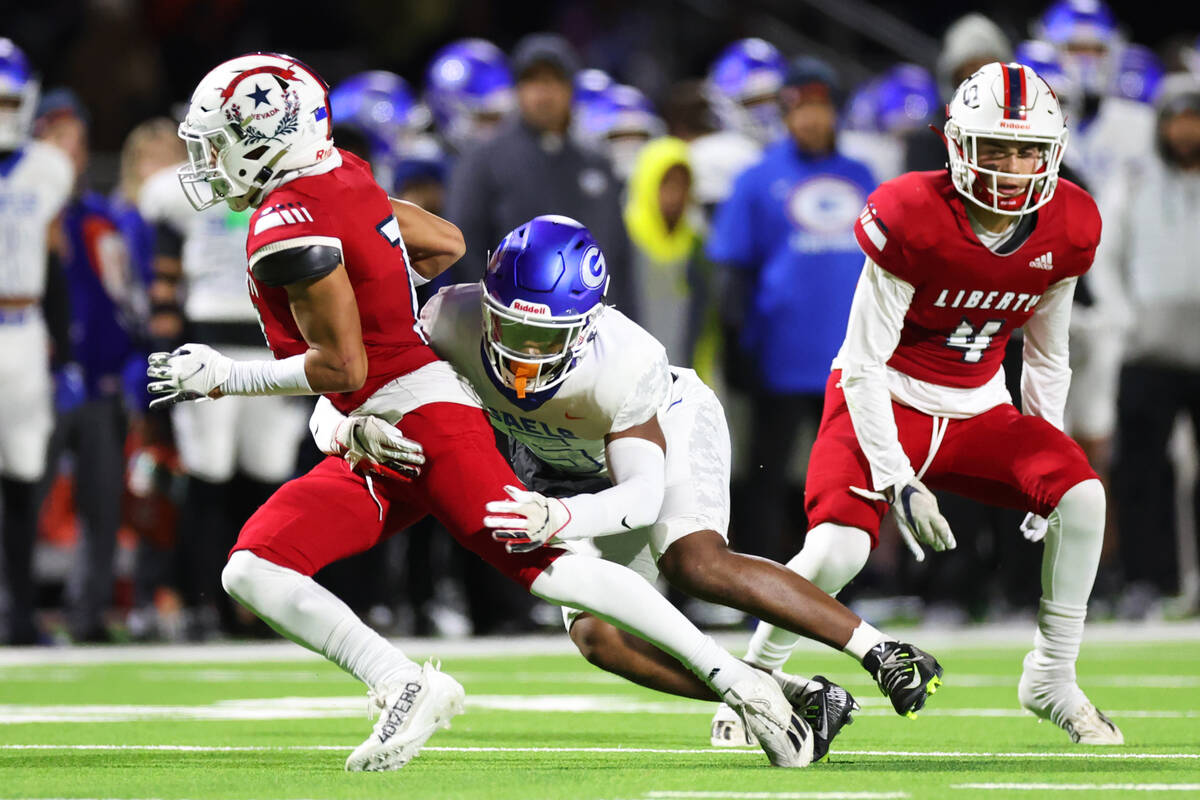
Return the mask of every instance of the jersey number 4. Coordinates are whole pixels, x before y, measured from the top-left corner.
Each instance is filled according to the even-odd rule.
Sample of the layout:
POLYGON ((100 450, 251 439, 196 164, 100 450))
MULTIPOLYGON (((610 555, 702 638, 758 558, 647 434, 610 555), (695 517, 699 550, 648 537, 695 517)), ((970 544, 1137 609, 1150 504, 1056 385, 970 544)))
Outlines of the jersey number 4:
POLYGON ((964 317, 956 329, 946 340, 946 345, 952 349, 961 351, 963 361, 970 363, 978 363, 994 337, 999 333, 1003 326, 1005 320, 989 320, 977 329, 972 324, 969 320, 964 317))

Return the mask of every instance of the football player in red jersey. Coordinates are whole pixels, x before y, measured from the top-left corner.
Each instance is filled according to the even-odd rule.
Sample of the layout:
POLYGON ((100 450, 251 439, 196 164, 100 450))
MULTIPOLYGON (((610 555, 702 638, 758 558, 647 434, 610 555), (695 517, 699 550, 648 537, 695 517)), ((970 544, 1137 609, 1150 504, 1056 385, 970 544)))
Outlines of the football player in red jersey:
MULTIPOLYGON (((1023 707, 1065 729, 1075 743, 1122 744, 1122 732, 1091 704, 1076 682, 1075 666, 1103 539, 1106 494, 1079 447, 1061 430, 1069 380, 1067 332, 1075 281, 1090 267, 1100 234, 1100 216, 1090 195, 1057 175, 1068 137, 1059 103, 1047 84, 1027 66, 991 62, 960 84, 950 104, 945 129, 950 171, 908 173, 881 185, 870 197, 855 229, 866 258, 843 342, 827 386, 823 417, 811 456, 805 499, 810 527, 804 547, 789 565, 827 591, 836 593, 861 570, 877 540, 880 521, 888 507, 919 561, 922 543, 940 551, 955 547, 955 539, 926 484, 987 503, 1027 510, 1025 538, 1045 538, 1041 599, 1033 650, 1026 656, 1018 693, 1023 707), (1001 367, 1005 344, 1015 329, 1023 328, 1022 415, 1010 401, 1001 367)), ((790 652, 795 636, 760 625, 747 660, 767 667, 790 652)))
POLYGON ((364 624, 349 608, 310 577, 325 565, 368 548, 431 513, 467 548, 544 600, 593 613, 639 635, 682 661, 739 712, 776 766, 804 767, 813 759, 813 730, 783 694, 778 678, 748 666, 715 645, 639 575, 623 566, 549 547, 510 553, 483 523, 486 503, 505 497, 504 486, 521 484, 495 446, 492 430, 477 400, 447 363, 438 359, 417 329, 414 284, 435 276, 463 254, 464 244, 457 228, 408 204, 390 201, 363 161, 333 146, 327 87, 306 65, 281 54, 251 54, 219 65, 199 83, 179 132, 188 145, 189 163, 180 169, 181 184, 198 209, 224 201, 236 210, 253 208, 247 245, 249 289, 275 360, 236 362, 199 343, 151 355, 149 373, 156 404, 217 398, 223 395, 324 394, 341 412, 361 415, 338 427, 334 437, 345 458, 329 457, 305 475, 285 484, 246 523, 221 577, 226 590, 285 636, 326 656, 367 684, 381 712, 372 734, 346 761, 347 770, 395 770, 414 757, 429 736, 463 709, 463 687, 429 663, 419 666, 364 624), (398 465, 401 475, 366 457, 366 443, 398 465), (413 442, 393 427, 401 421, 413 442))

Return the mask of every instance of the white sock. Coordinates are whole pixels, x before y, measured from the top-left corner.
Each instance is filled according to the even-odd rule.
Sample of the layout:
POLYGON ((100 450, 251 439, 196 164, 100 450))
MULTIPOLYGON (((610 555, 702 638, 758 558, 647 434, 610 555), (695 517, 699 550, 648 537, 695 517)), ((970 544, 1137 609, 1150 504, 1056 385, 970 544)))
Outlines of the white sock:
POLYGON ((1066 492, 1048 519, 1049 524, 1045 540, 1041 579, 1043 593, 1038 612, 1038 629, 1034 639, 1035 663, 1044 667, 1073 665, 1079 654, 1088 602, 1097 571, 1103 540, 1105 513, 1105 495, 1101 482, 1094 479, 1079 483, 1066 492))
POLYGON ((233 553, 222 573, 222 582, 228 594, 252 611, 285 637, 323 655, 382 695, 390 687, 401 684, 420 667, 361 621, 347 605, 312 579, 288 568, 277 565, 245 550, 233 553))
POLYGON ((719 647, 693 624, 645 579, 625 566, 592 557, 568 554, 560 557, 533 581, 531 592, 549 602, 586 611, 653 644, 678 659, 719 694, 723 694, 736 681, 753 676, 755 670, 719 647))
POLYGON ((864 621, 855 628, 850 639, 842 650, 857 659, 861 663, 866 654, 873 648, 879 644, 888 641, 896 641, 893 637, 886 635, 864 621))
MULTIPOLYGON (((870 535, 860 529, 831 523, 822 523, 808 531, 803 549, 784 566, 804 577, 826 593, 835 596, 864 566, 870 553, 870 535)), ((801 636, 765 622, 759 622, 747 651, 746 660, 767 669, 778 669, 786 663, 801 636)))

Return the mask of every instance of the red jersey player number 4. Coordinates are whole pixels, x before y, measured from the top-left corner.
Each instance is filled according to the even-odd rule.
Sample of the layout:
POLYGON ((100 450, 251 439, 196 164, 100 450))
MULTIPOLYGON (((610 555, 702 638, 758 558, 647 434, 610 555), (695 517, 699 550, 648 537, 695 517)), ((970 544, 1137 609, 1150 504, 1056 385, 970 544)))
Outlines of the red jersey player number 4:
POLYGON ((1033 651, 1026 657, 1018 694, 1025 708, 1063 728, 1076 743, 1122 744, 1122 732, 1090 703, 1075 681, 1075 666, 1103 539, 1105 492, 1079 446, 1061 431, 1069 378, 1067 334, 1075 283, 1090 267, 1101 234, 1100 216, 1090 195, 1057 175, 1069 136, 1058 100, 1046 82, 1026 65, 990 63, 961 83, 949 105, 945 130, 949 170, 906 174, 881 185, 870 197, 854 228, 866 260, 854 297, 844 342, 834 361, 818 435, 811 454, 805 497, 810 527, 801 561, 829 578, 822 587, 834 592, 860 571, 877 540, 881 517, 890 511, 914 556, 924 559, 923 546, 945 551, 957 543, 929 487, 950 491, 987 504, 1024 510, 1026 539, 1045 539, 1042 594, 1033 651), (1005 347, 1016 329, 1023 329, 1022 410, 1016 410, 1005 384, 1002 363, 1005 347))

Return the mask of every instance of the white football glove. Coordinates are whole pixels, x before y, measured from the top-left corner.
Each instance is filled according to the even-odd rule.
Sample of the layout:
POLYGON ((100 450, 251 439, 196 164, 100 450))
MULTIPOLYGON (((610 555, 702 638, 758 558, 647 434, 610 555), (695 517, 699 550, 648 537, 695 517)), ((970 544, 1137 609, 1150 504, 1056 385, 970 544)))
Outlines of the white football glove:
POLYGON ((147 376, 155 380, 148 384, 148 392, 159 396, 150 402, 150 408, 168 407, 180 402, 198 400, 206 398, 230 377, 233 361, 207 345, 188 342, 169 353, 157 352, 150 354, 148 360, 147 376))
POLYGON ((1043 540, 1048 530, 1048 519, 1029 511, 1019 527, 1025 539, 1031 542, 1039 542, 1043 540))
POLYGON ((924 562, 925 555, 921 545, 926 545, 939 552, 956 548, 956 542, 948 523, 940 513, 936 498, 915 476, 907 483, 890 487, 883 493, 865 490, 858 487, 850 487, 851 491, 869 500, 881 500, 890 504, 891 513, 897 524, 902 538, 917 562, 924 562))
POLYGON ((403 436, 396 427, 377 417, 366 415, 352 415, 343 419, 334 430, 333 439, 335 454, 345 459, 352 469, 377 473, 406 480, 412 480, 420 474, 420 468, 426 461, 421 444, 403 436))
POLYGON ((552 539, 564 528, 571 518, 570 512, 561 500, 544 496, 536 492, 527 491, 511 485, 507 485, 503 488, 512 500, 489 501, 486 505, 486 511, 506 516, 484 516, 483 525, 493 530, 493 539, 504 543, 508 553, 524 553, 537 549, 552 539))

